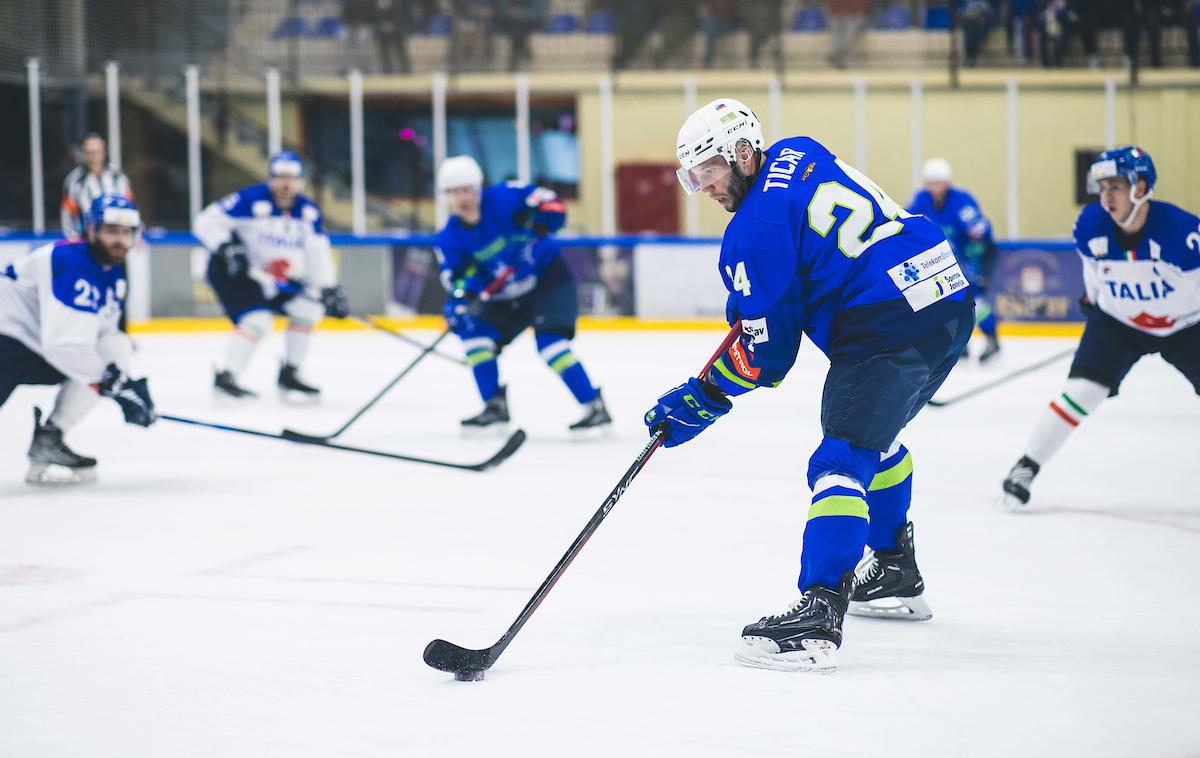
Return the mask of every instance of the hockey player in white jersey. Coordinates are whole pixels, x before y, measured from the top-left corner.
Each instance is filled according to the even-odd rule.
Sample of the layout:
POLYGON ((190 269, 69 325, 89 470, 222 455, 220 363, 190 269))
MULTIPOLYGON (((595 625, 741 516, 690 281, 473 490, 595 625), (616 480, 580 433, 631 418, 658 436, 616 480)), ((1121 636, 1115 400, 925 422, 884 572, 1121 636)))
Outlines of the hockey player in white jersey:
POLYGON ((19 385, 60 385, 54 409, 43 424, 40 409, 35 409, 35 432, 28 454, 30 466, 26 479, 31 484, 77 483, 95 480, 96 459, 74 453, 63 441, 63 435, 93 407, 101 395, 117 400, 127 422, 147 427, 157 419, 145 379, 130 379, 131 345, 128 337, 117 328, 125 296, 124 260, 141 227, 139 212, 131 200, 121 195, 106 194, 94 199, 87 216, 86 239, 67 240, 43 246, 8 266, 0 277, 0 406, 19 385))
POLYGON ((1013 467, 1003 483, 1002 505, 1013 511, 1029 503, 1031 482, 1072 433, 1106 398, 1116 396, 1126 374, 1141 357, 1156 352, 1181 372, 1200 395, 1200 217, 1171 204, 1151 199, 1157 174, 1149 154, 1133 146, 1103 152, 1089 170, 1089 189, 1100 196, 1099 202, 1084 207, 1075 225, 1074 237, 1083 265, 1087 322, 1062 392, 1051 400, 1019 461, 1013 467))
POLYGON ((314 329, 325 315, 343 319, 349 314, 346 296, 336 281, 329 239, 325 232, 321 210, 314 201, 302 194, 305 166, 293 151, 281 151, 269 157, 269 181, 242 189, 208 206, 194 219, 193 232, 211 255, 206 275, 222 306, 236 327, 228 342, 224 363, 215 374, 214 389, 219 396, 243 398, 256 396, 238 382, 260 341, 272 331, 274 312, 288 317, 284 358, 278 377, 279 390, 288 398, 316 400, 320 390, 302 381, 299 375, 314 329))

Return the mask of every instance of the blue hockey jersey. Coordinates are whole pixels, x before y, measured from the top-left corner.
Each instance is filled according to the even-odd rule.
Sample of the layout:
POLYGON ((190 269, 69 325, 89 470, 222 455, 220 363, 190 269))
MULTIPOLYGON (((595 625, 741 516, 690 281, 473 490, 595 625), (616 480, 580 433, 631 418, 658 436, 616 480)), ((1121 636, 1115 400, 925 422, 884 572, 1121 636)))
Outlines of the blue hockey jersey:
POLYGON ((538 277, 559 253, 558 243, 550 236, 565 224, 565 206, 555 193, 545 188, 513 181, 486 187, 482 193, 480 222, 469 227, 457 216, 452 215, 438 236, 443 283, 451 290, 458 289, 477 294, 509 266, 516 272, 503 289, 494 295, 494 299, 510 299, 527 293, 535 287, 538 277))
POLYGON ((714 366, 709 378, 730 394, 737 395, 759 386, 777 386, 794 362, 803 333, 831 359, 858 361, 922 333, 973 307, 968 285, 949 243, 936 225, 924 218, 907 213, 863 174, 837 158, 813 139, 800 137, 780 141, 767 150, 763 167, 726 229, 718 264, 730 296, 730 311, 741 317, 745 334, 714 366))
POLYGON ((1098 202, 1083 208, 1074 228, 1075 243, 1082 258, 1087 298, 1103 311, 1126 325, 1152 335, 1165 336, 1200 322, 1200 218, 1172 204, 1151 200, 1147 220, 1138 244, 1131 249, 1123 249, 1117 235, 1117 225, 1098 202))
POLYGON ((907 210, 911 213, 924 216, 938 225, 951 244, 961 264, 968 267, 968 276, 981 269, 982 259, 993 243, 993 231, 990 223, 981 210, 978 203, 970 193, 957 187, 950 187, 941 208, 936 207, 931 193, 924 189, 918 190, 912 199, 907 210))

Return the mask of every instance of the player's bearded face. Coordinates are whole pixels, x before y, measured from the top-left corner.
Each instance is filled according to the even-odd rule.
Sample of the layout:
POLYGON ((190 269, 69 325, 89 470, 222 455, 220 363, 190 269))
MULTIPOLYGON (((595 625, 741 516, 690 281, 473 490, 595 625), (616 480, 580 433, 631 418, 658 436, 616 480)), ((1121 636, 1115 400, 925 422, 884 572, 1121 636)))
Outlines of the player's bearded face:
POLYGON ((127 253, 133 243, 136 231, 131 227, 112 224, 101 224, 96 228, 90 231, 89 235, 94 247, 98 252, 98 256, 105 265, 117 265, 124 264, 127 253))
POLYGON ((302 180, 296 177, 284 176, 278 176, 270 179, 269 188, 275 203, 281 210, 290 209, 302 188, 302 180))

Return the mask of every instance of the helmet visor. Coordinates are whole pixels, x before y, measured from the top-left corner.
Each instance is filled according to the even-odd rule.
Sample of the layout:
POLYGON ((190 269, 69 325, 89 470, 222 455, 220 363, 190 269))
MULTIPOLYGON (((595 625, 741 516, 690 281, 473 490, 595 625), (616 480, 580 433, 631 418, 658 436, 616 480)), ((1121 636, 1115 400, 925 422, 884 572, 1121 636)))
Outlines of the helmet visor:
POLYGON ((729 163, 721 155, 716 155, 688 169, 683 168, 677 169, 677 177, 682 187, 688 195, 692 195, 703 190, 731 173, 732 169, 729 163))

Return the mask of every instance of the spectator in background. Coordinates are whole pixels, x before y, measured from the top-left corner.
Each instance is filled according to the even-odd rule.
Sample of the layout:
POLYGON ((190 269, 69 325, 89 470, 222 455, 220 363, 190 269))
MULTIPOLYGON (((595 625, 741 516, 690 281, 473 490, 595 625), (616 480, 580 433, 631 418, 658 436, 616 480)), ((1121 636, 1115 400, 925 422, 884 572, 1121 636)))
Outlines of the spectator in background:
POLYGON ((528 62, 531 58, 529 43, 530 36, 545 24, 548 7, 547 0, 498 0, 496 24, 498 31, 508 36, 510 43, 508 67, 510 71, 518 70, 519 63, 528 62))
POLYGON ((92 132, 85 135, 79 145, 80 163, 65 177, 60 209, 62 234, 68 239, 83 238, 85 234, 85 216, 94 199, 103 194, 118 194, 133 200, 134 196, 127 178, 120 170, 107 162, 106 142, 99 134, 92 132))
POLYGON ((737 7, 742 26, 748 31, 750 39, 749 63, 752 68, 758 68, 762 51, 773 44, 773 52, 777 69, 782 67, 781 29, 784 24, 782 17, 782 8, 783 0, 758 0, 751 3, 741 3, 737 7))
MULTIPOLYGON (((739 23, 735 13, 735 4, 733 0, 699 0, 698 4, 699 20, 700 27, 704 35, 705 43, 703 58, 703 68, 712 68, 720 38, 725 35, 736 31, 739 23)), ((752 37, 749 48, 753 51, 759 42, 752 37)))
POLYGON ((961 16, 961 24, 964 36, 965 60, 967 66, 972 67, 976 66, 978 58, 985 45, 986 41, 996 17, 996 9, 993 0, 965 0, 962 7, 961 16))
POLYGON ((828 0, 828 10, 830 18, 832 51, 829 60, 832 65, 838 68, 846 68, 859 38, 865 30, 870 0, 828 0))

